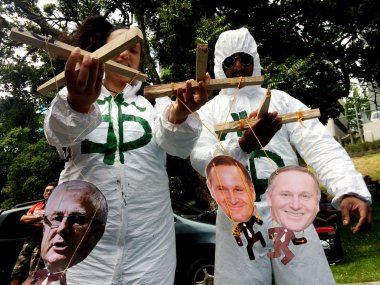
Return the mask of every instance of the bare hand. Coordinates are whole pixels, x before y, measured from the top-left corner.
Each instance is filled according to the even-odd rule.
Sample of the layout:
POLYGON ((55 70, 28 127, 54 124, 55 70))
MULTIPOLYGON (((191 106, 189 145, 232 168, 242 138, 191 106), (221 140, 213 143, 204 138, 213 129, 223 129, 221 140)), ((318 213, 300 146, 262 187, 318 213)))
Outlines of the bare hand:
POLYGON ((68 102, 71 108, 78 112, 87 113, 89 112, 92 105, 97 99, 100 94, 104 69, 103 65, 97 58, 92 58, 88 55, 84 56, 81 63, 80 48, 75 48, 71 53, 66 63, 65 70, 65 75, 68 93, 68 102), (81 64, 80 69, 76 71, 75 69, 77 64, 81 64))
MULTIPOLYGON (((191 90, 193 80, 187 80, 185 88, 179 88, 176 90, 174 90, 174 95, 177 99, 170 110, 169 118, 169 122, 179 124, 186 120, 187 116, 193 112, 197 111, 199 109, 207 102, 209 93, 206 89, 205 82, 199 80, 197 89, 195 93, 191 90)), ((206 80, 210 79, 208 72, 206 75, 206 80)))
MULTIPOLYGON (((269 143, 269 142, 280 128, 281 128, 282 124, 282 119, 277 112, 268 112, 259 117, 257 121, 251 128, 245 131, 243 135, 239 140, 239 144, 242 150, 247 153, 251 153, 252 151, 260 149, 269 143)), ((257 116, 257 110, 250 115, 250 118, 257 116)))
POLYGON ((352 233, 368 232, 371 226, 372 219, 370 210, 368 204, 364 201, 354 196, 344 196, 340 204, 342 217, 343 225, 348 225, 350 222, 350 214, 354 214, 358 216, 359 220, 357 224, 351 228, 352 233))

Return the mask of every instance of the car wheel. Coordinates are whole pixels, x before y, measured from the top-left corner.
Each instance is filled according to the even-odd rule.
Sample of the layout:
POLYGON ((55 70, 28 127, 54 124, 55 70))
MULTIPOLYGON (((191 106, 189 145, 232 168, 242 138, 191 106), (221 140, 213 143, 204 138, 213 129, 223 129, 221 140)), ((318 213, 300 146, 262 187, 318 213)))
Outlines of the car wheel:
POLYGON ((209 259, 199 259, 192 265, 190 270, 189 279, 192 280, 191 284, 194 285, 213 285, 214 283, 214 261, 209 259))

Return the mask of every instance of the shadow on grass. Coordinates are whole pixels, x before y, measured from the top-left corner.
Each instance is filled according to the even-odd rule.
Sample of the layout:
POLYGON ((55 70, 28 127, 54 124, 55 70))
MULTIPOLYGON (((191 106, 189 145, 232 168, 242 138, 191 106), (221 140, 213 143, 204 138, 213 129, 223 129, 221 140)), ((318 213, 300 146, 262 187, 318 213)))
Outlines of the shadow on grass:
POLYGON ((365 234, 352 234, 350 230, 351 226, 354 225, 357 220, 352 219, 351 225, 344 228, 340 221, 338 227, 340 231, 344 255, 343 261, 330 267, 331 268, 337 283, 348 283, 361 282, 380 281, 380 259, 378 256, 380 252, 380 202, 376 202, 372 204, 373 218, 372 228, 370 232, 365 234))

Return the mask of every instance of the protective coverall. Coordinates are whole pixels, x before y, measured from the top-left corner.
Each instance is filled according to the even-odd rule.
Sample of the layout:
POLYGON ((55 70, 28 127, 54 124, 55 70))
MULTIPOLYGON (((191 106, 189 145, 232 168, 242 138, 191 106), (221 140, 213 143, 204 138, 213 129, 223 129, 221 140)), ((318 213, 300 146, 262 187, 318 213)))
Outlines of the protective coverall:
MULTIPOLYGON (((190 156, 192 165, 200 174, 205 175, 204 171, 210 160, 218 154, 224 154, 231 155, 249 168, 256 192, 256 198, 265 192, 268 177, 279 166, 299 164, 294 148, 315 171, 321 182, 327 187, 330 194, 334 195, 333 204, 338 210, 341 199, 344 194, 355 194, 370 204, 370 197, 361 175, 356 170, 346 151, 340 146, 317 119, 297 123, 284 124, 262 151, 258 150, 249 154, 242 151, 238 142, 242 132, 229 133, 221 138, 220 144, 215 135, 208 130, 204 128, 190 156)), ((259 257, 250 262, 245 247, 238 247, 231 233, 232 223, 220 209, 217 216, 216 263, 215 284, 271 284, 272 271, 277 284, 335 284, 334 280, 325 257, 316 232, 312 225, 305 230, 304 234, 308 241, 305 245, 294 247, 295 257, 290 263, 285 266, 277 259, 270 260, 265 256, 271 246, 272 241, 267 238, 267 247, 263 249, 259 243, 254 244, 254 254, 259 257)), ((266 89, 256 86, 248 86, 237 90, 233 88, 224 89, 199 110, 200 117, 205 125, 212 129, 217 124, 224 123, 228 113, 227 121, 236 120, 247 117, 258 108, 260 103, 265 95, 266 89), (233 98, 237 91, 237 96, 233 103, 233 98), (228 112, 232 103, 231 113, 228 112)), ((226 78, 222 65, 223 60, 230 55, 240 52, 244 52, 253 56, 254 64, 253 76, 260 75, 260 64, 255 41, 246 28, 228 31, 221 34, 215 46, 215 64, 214 69, 216 78, 226 78)), ((277 90, 271 90, 271 98, 269 112, 277 111, 279 115, 308 109, 303 103, 284 92, 277 90)), ((267 237, 267 228, 271 227, 272 221, 269 212, 267 202, 258 203, 258 212, 264 219, 264 226, 254 231, 262 230, 263 235, 267 237)))
POLYGON ((155 109, 144 97, 136 95, 142 83, 138 81, 137 85, 127 85, 121 94, 116 95, 114 99, 103 86, 99 98, 89 114, 78 113, 71 109, 67 102, 67 89, 61 90, 52 103, 45 120, 45 134, 49 143, 57 148, 61 155, 69 157, 60 176, 60 182, 75 179, 86 180, 96 185, 104 194, 108 203, 108 219, 104 235, 92 252, 85 260, 67 271, 67 284, 173 284, 176 263, 175 246, 174 219, 170 201, 168 179, 166 169, 166 153, 184 158, 188 156, 201 130, 201 124, 191 114, 183 124, 174 125, 167 121, 165 114, 170 101, 169 97, 158 100, 155 109))

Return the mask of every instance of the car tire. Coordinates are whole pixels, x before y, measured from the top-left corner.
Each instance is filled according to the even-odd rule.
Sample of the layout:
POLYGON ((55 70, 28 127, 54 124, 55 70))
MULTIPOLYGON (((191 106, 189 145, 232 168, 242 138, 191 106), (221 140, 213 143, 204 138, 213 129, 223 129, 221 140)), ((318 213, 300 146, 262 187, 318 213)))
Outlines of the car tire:
POLYGON ((213 285, 214 283, 214 261, 209 258, 199 258, 193 262, 188 272, 188 276, 187 280, 189 280, 189 284, 194 285, 213 285))

